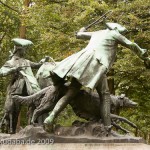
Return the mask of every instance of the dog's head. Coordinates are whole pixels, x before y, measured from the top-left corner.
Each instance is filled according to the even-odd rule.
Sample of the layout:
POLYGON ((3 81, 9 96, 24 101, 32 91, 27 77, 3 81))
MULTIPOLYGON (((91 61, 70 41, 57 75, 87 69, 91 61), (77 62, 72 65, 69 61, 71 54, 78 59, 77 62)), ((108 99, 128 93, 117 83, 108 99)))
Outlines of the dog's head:
POLYGON ((118 96, 118 100, 120 105, 120 107, 128 107, 126 108, 136 107, 138 104, 135 102, 131 100, 127 97, 126 98, 125 94, 120 94, 122 95, 118 96))

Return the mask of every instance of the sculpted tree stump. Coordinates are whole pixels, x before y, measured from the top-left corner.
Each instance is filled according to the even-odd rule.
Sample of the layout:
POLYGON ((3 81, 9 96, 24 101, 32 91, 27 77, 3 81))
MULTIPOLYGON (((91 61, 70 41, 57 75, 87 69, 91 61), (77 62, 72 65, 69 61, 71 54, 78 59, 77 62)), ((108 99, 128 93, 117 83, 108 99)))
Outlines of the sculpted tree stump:
POLYGON ((85 134, 85 129, 82 127, 70 126, 72 127, 66 127, 57 125, 57 128, 56 126, 54 130, 56 131, 54 131, 55 135, 68 136, 76 136, 85 134))
POLYGON ((64 136, 74 136, 85 135, 97 137, 106 137, 107 135, 107 131, 104 126, 101 122, 84 122, 76 121, 76 122, 72 124, 73 125, 69 127, 59 126, 61 125, 56 125, 56 127, 54 129, 54 133, 55 135, 64 136))
POLYGON ((91 123, 90 125, 89 123, 88 130, 91 134, 92 136, 99 137, 106 137, 107 135, 107 133, 106 129, 105 129, 103 124, 97 123, 91 123))

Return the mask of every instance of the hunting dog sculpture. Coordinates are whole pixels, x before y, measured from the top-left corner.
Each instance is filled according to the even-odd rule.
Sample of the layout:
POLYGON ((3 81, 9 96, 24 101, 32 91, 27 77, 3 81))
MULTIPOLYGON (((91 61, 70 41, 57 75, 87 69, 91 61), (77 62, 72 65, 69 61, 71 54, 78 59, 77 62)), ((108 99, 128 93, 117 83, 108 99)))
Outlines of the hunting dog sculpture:
MULTIPOLYGON (((36 107, 36 108, 34 111, 32 119, 32 124, 34 124, 35 123, 37 118, 44 113, 49 112, 53 109, 59 98, 64 94, 67 89, 67 85, 65 89, 60 89, 59 92, 54 95, 50 94, 53 92, 54 88, 54 86, 52 85, 48 87, 47 87, 40 91, 30 96, 24 97, 15 95, 13 98, 14 100, 26 105, 31 105, 33 102, 36 107)), ((90 92, 83 90, 81 90, 79 94, 69 103, 72 107, 75 114, 81 118, 83 118, 90 121, 98 121, 101 119, 101 115, 99 109, 99 107, 100 103, 98 94, 94 92, 90 92)), ((117 108, 118 109, 122 107, 126 107, 129 108, 137 106, 137 103, 136 103, 132 101, 124 95, 123 94, 120 96, 111 95, 111 123, 114 127, 123 131, 126 133, 130 132, 129 131, 123 128, 116 123, 116 120, 119 120, 124 122, 135 128, 136 128, 136 125, 125 118, 114 114, 117 108)))

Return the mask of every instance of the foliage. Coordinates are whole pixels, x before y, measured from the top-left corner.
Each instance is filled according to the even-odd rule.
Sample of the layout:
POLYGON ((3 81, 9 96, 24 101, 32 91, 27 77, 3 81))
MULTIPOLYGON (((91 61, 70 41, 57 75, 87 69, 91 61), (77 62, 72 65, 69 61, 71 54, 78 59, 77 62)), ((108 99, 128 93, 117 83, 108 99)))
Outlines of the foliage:
MULTIPOLYGON (((138 43, 140 47, 150 49, 149 44, 150 39, 149 34, 149 26, 150 22, 149 11, 149 4, 150 0, 127 0, 129 1, 119 0, 115 1, 111 0, 45 0, 34 0, 31 7, 25 8, 21 0, 3 0, 2 2, 8 6, 6 6, 0 3, 0 53, 1 51, 0 60, 1 67, 8 58, 9 52, 13 46, 11 42, 11 39, 19 36, 19 29, 21 25, 26 26, 26 38, 33 41, 34 45, 28 52, 27 56, 30 60, 37 61, 47 55, 53 56, 55 60, 61 60, 83 48, 87 43, 87 41, 79 40, 76 39, 75 34, 80 28, 89 24, 109 10, 113 10, 113 13, 108 17, 108 21, 118 22, 125 25, 130 32, 126 36, 130 39, 138 43)), ((116 94, 125 93, 130 98, 138 103, 139 107, 135 110, 130 109, 126 111, 121 111, 121 115, 125 116, 135 123, 140 129, 137 135, 143 136, 148 142, 150 133, 150 94, 150 71, 146 70, 141 60, 129 50, 123 47, 119 47, 116 62, 113 67, 114 71, 114 76, 110 77, 115 80, 115 90, 116 94)), ((4 104, 6 87, 9 79, 4 77, 0 79, 0 86, 1 106, 4 104)), ((104 28, 101 22, 88 30, 90 31, 98 30, 104 28)), ((74 116, 69 107, 70 116, 66 118, 71 122, 73 120, 74 116)))

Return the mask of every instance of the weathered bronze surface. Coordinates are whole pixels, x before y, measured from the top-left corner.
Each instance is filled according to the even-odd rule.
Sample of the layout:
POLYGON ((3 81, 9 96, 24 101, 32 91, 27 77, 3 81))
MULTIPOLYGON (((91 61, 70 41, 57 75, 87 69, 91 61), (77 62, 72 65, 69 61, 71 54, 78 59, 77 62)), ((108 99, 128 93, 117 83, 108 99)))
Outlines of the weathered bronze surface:
POLYGON ((135 43, 128 40, 123 34, 128 31, 126 28, 116 23, 106 23, 107 29, 93 32, 87 32, 85 27, 82 28, 77 32, 76 37, 82 39, 88 39, 90 40, 87 46, 79 52, 68 57, 59 63, 53 61, 50 63, 43 63, 51 57, 47 57, 38 63, 31 62, 23 57, 28 46, 33 44, 31 41, 23 39, 16 38, 12 40, 15 45, 14 50, 11 54, 10 59, 4 64, 0 70, 0 76, 12 75, 12 79, 7 89, 7 96, 5 104, 5 114, 0 125, 1 127, 6 119, 8 130, 11 133, 15 133, 19 113, 21 108, 21 104, 25 104, 29 106, 33 106, 36 108, 33 113, 31 123, 35 125, 39 117, 45 113, 51 111, 50 115, 45 119, 44 124, 45 130, 50 129, 50 131, 57 135, 87 135, 99 137, 118 136, 121 136, 111 130, 112 126, 123 131, 125 134, 130 132, 118 125, 118 120, 128 124, 136 129, 136 125, 125 118, 115 114, 115 110, 124 107, 135 107, 137 104, 124 95, 118 96, 110 95, 106 74, 112 66, 115 60, 116 52, 119 43, 120 44, 130 49, 144 61, 146 68, 150 68, 150 58, 148 57, 147 50, 141 48, 135 43), (53 127, 54 120, 67 105, 67 103, 71 105, 76 115, 89 121, 90 122, 84 123, 77 121, 73 123, 71 127, 64 127, 58 126, 54 128, 53 127), (32 68, 38 68, 43 64, 43 66, 39 69, 35 78, 32 71, 32 68), (96 89, 97 93, 92 91, 96 89), (83 86, 84 90, 81 89, 83 86))
POLYGON ((32 70, 34 68, 38 69, 42 64, 43 63, 35 63, 28 60, 24 58, 24 55, 27 48, 27 46, 31 45, 32 43, 31 41, 23 39, 16 38, 12 40, 14 43, 15 44, 14 49, 10 58, 10 60, 6 61, 6 62, 0 69, 0 76, 6 76, 10 74, 11 74, 11 78, 10 85, 9 83, 7 90, 7 94, 4 109, 5 114, 1 122, 1 126, 2 126, 4 122, 7 129, 6 130, 11 133, 15 133, 16 129, 17 122, 19 113, 21 108, 21 105, 12 100, 12 95, 23 95, 21 96, 30 95, 40 90, 40 88, 36 78, 34 76, 32 70))
POLYGON ((55 87, 54 93, 64 85, 65 79, 70 79, 71 83, 67 91, 64 96, 60 98, 50 115, 45 119, 44 123, 47 125, 52 126, 54 120, 58 115, 75 96, 79 93, 82 86, 92 89, 96 89, 98 93, 101 100, 99 110, 101 114, 102 121, 109 133, 111 127, 110 112, 110 95, 107 80, 106 74, 113 64, 115 60, 116 52, 118 44, 120 44, 130 49, 137 55, 142 59, 147 65, 150 61, 147 54, 147 50, 139 47, 136 43, 132 42, 122 35, 124 33, 128 30, 119 24, 115 23, 106 23, 107 29, 94 32, 87 32, 84 27, 79 30, 76 34, 77 38, 86 39, 90 40, 87 46, 79 52, 68 57, 58 64, 52 71, 52 77, 55 87))
MULTIPOLYGON (((34 111, 32 119, 32 123, 35 124, 38 117, 43 114, 43 113, 52 111, 58 101, 60 97, 66 93, 67 89, 67 87, 66 87, 59 89, 59 92, 54 95, 52 94, 55 88, 53 85, 50 86, 30 96, 25 97, 19 96, 14 96, 15 101, 17 101, 21 103, 26 105, 30 105, 34 103, 35 106, 36 104, 36 108, 34 111)), ((83 90, 81 90, 69 103, 73 109, 76 115, 89 121, 96 122, 100 122, 102 118, 102 113, 101 115, 99 110, 100 104, 100 100, 98 94, 95 92, 90 92, 83 90)), ((117 121, 121 121, 126 123, 135 128, 136 128, 136 125, 125 118, 114 114, 117 112, 115 111, 124 107, 129 108, 133 108, 137 106, 137 103, 136 103, 132 101, 124 95, 118 96, 111 95, 111 102, 110 100, 111 108, 111 115, 110 113, 111 121, 111 125, 118 129, 119 129, 126 133, 130 133, 129 132, 128 130, 123 128, 117 124, 117 121)))

